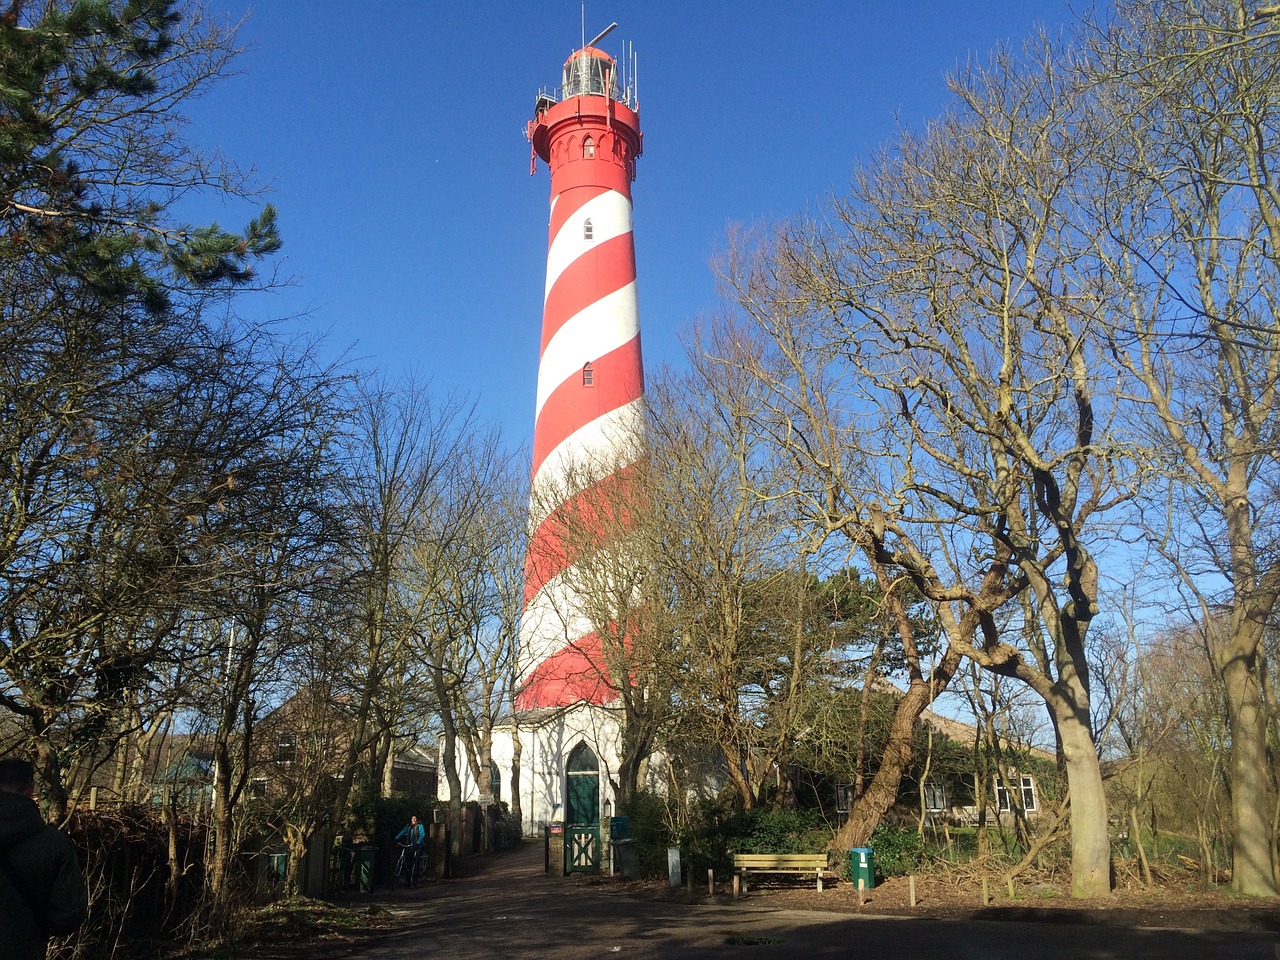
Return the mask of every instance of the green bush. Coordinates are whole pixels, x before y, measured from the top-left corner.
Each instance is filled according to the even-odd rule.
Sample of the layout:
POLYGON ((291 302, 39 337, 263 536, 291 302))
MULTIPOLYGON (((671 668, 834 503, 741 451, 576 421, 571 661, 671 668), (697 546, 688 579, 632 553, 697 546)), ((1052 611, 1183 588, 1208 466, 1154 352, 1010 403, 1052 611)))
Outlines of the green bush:
POLYGON ((920 867, 924 852, 923 840, 914 829, 882 823, 873 831, 869 843, 874 855, 876 871, 878 875, 887 877, 905 875, 915 872, 920 867))
POLYGON ((522 842, 523 836, 523 829, 521 819, 512 815, 505 803, 500 806, 500 811, 494 819, 493 841, 495 850, 499 851, 514 848, 522 842))
POLYGON ((688 813, 688 819, 678 834, 672 829, 676 819, 666 797, 651 793, 637 793, 623 811, 631 820, 631 831, 636 843, 641 876, 662 877, 667 873, 667 847, 680 845, 683 868, 697 877, 704 877, 708 868, 723 878, 731 875, 733 853, 811 853, 824 851, 832 835, 817 810, 779 811, 764 810, 736 811, 729 804, 706 800, 688 813))
POLYGON ((653 792, 640 792, 633 795, 621 812, 630 819, 631 836, 635 841, 639 872, 642 877, 655 878, 667 876, 667 847, 678 841, 672 835, 666 798, 653 792))
POLYGON ((734 853, 812 853, 824 850, 831 837, 830 831, 823 822, 817 810, 766 811, 756 810, 739 815, 732 823, 737 839, 731 846, 734 853))

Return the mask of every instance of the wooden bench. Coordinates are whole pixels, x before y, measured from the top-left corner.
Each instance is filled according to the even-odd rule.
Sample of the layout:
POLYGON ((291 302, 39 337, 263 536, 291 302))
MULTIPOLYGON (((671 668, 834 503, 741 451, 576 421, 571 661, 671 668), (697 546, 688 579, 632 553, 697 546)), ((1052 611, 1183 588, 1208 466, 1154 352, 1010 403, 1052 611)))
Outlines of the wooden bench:
POLYGON ((751 873, 766 873, 804 875, 816 875, 817 891, 822 893, 824 871, 828 870, 826 853, 808 854, 755 854, 734 854, 734 868, 744 893, 747 888, 746 876, 751 873))

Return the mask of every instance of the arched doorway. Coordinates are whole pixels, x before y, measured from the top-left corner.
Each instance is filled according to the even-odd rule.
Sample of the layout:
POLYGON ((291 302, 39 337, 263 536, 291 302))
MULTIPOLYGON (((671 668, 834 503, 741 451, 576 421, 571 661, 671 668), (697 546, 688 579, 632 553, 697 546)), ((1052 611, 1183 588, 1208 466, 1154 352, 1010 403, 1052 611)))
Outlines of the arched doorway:
POLYGON ((566 822, 573 824, 595 823, 599 817, 599 771, 597 757, 587 744, 581 742, 570 754, 566 764, 566 822))
POLYGON ((565 816, 567 840, 567 869, 572 872, 596 872, 599 868, 599 767, 596 755, 585 743, 581 743, 569 754, 565 771, 565 816))

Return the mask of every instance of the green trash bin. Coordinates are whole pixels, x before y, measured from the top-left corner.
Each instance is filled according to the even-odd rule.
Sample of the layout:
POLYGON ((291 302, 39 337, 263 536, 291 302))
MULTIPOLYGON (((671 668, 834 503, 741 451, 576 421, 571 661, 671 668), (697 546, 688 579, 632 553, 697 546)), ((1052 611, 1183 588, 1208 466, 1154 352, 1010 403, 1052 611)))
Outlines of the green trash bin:
POLYGON ((850 848, 850 871, 851 881, 856 889, 860 884, 863 890, 871 890, 875 884, 874 857, 872 848, 850 848))
POLYGON ((377 847, 372 845, 363 845, 354 852, 354 864, 355 882, 357 891, 364 893, 372 892, 374 885, 374 870, 376 858, 377 847))

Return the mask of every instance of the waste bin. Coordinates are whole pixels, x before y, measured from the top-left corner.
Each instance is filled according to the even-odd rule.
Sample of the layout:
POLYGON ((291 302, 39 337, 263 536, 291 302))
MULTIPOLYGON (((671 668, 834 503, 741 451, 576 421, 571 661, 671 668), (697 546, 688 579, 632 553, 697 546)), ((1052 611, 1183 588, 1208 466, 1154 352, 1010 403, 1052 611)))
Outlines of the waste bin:
POLYGON ((374 869, 376 857, 377 847, 372 845, 364 845, 356 850, 354 856, 354 868, 356 888, 358 892, 368 893, 373 891, 374 883, 374 869))
POLYGON ((871 889, 875 886, 874 867, 874 857, 872 848, 850 848, 850 873, 851 881, 856 889, 861 883, 861 888, 867 890, 871 889))
POLYGON ((613 873, 627 879, 635 879, 639 874, 638 852, 635 839, 623 838, 624 839, 611 840, 613 873))

